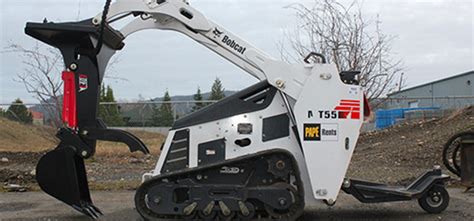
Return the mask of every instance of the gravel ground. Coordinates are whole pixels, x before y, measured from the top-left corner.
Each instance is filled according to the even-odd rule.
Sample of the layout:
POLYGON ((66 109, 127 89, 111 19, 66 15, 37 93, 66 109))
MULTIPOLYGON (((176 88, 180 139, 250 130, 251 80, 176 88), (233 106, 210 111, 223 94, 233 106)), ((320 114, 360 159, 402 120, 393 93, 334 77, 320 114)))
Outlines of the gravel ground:
MULTIPOLYGON (((331 208, 324 206, 309 209, 300 220, 408 220, 459 220, 474 220, 474 192, 463 193, 461 189, 449 189, 451 197, 450 205, 444 213, 437 215, 426 214, 418 205, 415 201, 411 202, 372 204, 361 204, 350 196, 345 194, 341 194, 336 205, 331 208)), ((0 193, 0 220, 91 220, 70 208, 41 192, 28 192, 26 193, 0 193)), ((119 191, 117 192, 93 192, 94 202, 106 214, 98 220, 142 220, 134 209, 133 202, 134 191, 119 191)))

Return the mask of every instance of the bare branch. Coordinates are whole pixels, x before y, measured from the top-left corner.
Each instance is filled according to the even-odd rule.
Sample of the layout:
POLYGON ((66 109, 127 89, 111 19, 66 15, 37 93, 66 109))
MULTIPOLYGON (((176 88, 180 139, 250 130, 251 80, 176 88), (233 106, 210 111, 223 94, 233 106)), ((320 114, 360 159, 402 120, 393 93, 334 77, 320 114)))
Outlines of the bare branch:
POLYGON ((294 4, 286 6, 295 12, 297 23, 297 29, 285 33, 285 39, 278 44, 282 59, 295 62, 301 62, 302 58, 312 51, 321 53, 327 57, 329 61, 337 66, 338 71, 357 70, 361 71, 360 84, 365 87, 368 99, 376 99, 398 89, 400 85, 398 81, 403 69, 401 60, 394 59, 391 47, 394 37, 385 35, 380 27, 381 22, 379 18, 373 19, 368 19, 363 16, 361 3, 357 0, 352 1, 348 6, 344 5, 334 0, 315 0, 313 6, 309 7, 302 4, 294 4))
POLYGON ((57 127, 62 126, 61 115, 61 95, 62 81, 58 71, 62 65, 59 51, 52 49, 46 49, 41 47, 37 44, 29 50, 20 45, 11 43, 5 52, 6 53, 14 53, 21 57, 24 68, 22 72, 17 74, 15 81, 23 83, 27 92, 31 94, 40 101, 42 110, 52 126, 57 127))
MULTIPOLYGON (((62 62, 62 57, 58 49, 50 47, 41 47, 38 43, 31 48, 25 48, 19 44, 12 43, 3 51, 0 53, 10 53, 18 55, 21 59, 24 67, 22 72, 17 74, 16 78, 14 80, 23 84, 27 92, 33 95, 36 99, 40 101, 42 111, 52 126, 59 127, 63 124, 61 120, 62 96, 62 88, 63 82, 60 75, 61 71, 64 70, 64 65, 62 62)), ((116 57, 109 62, 109 67, 106 73, 106 78, 118 80, 127 80, 116 76, 113 67, 120 60, 116 57)))

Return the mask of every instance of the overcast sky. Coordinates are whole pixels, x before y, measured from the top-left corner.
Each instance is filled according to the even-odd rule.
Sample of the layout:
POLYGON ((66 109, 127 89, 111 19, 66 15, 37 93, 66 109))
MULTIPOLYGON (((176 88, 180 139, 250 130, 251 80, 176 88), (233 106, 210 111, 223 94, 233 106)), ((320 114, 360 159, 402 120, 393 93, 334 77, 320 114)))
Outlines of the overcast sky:
MULTIPOLYGON (((384 32, 397 37, 392 45, 396 58, 403 58, 408 87, 468 71, 474 69, 474 39, 473 4, 471 0, 364 0, 364 16, 373 17, 379 14, 384 32)), ((239 90, 255 82, 253 78, 222 58, 184 36, 175 32, 153 31, 145 31, 133 35, 126 39, 126 47, 118 53, 119 62, 114 68, 117 76, 127 79, 127 81, 106 79, 106 83, 112 85, 117 98, 131 100, 137 99, 140 95, 145 98, 159 97, 168 89, 172 95, 182 95, 193 94, 199 85, 203 91, 208 91, 215 77, 221 78, 226 89, 239 90)), ((276 44, 283 38, 283 33, 294 28, 295 18, 292 11, 284 7, 292 3, 302 3, 310 5, 312 1, 290 0, 188 0, 191 4, 209 18, 276 58, 280 58, 276 44)), ((23 29, 27 21, 41 21, 46 17, 51 21, 66 21, 89 18, 100 12, 105 0, 0 0, 0 50, 4 49, 11 41, 29 47, 35 44, 35 40, 25 35, 23 29)), ((0 103, 8 103, 18 97, 28 102, 35 102, 34 98, 26 93, 23 85, 14 81, 15 75, 23 70, 20 58, 13 54, 0 54, 0 103)))

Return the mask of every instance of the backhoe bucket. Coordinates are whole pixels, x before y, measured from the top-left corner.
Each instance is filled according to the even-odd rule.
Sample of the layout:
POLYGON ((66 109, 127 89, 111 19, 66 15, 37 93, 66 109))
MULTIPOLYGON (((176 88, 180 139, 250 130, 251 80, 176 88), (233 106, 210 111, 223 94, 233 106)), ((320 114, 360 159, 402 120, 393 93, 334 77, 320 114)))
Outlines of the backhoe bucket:
POLYGON ((26 23, 25 33, 47 44, 59 49, 63 57, 65 69, 62 74, 64 90, 62 98, 62 118, 64 125, 58 132, 57 136, 61 142, 58 147, 45 155, 41 158, 36 168, 36 178, 42 190, 48 194, 69 205, 78 211, 96 219, 102 213, 93 204, 91 200, 84 161, 94 155, 97 141, 105 141, 122 143, 127 145, 131 152, 140 151, 146 155, 150 152, 141 140, 129 132, 116 129, 108 129, 105 123, 98 117, 100 90, 106 67, 109 60, 116 51, 122 49, 124 37, 121 33, 107 24, 98 26, 94 24, 94 17, 86 20, 75 22, 54 23, 45 21, 41 23, 26 23), (102 40, 100 45, 97 39, 102 40))
POLYGON ((49 152, 41 158, 36 167, 36 178, 41 189, 45 192, 63 202, 71 206, 78 211, 95 219, 103 213, 98 208, 94 206, 91 200, 87 178, 84 162, 82 158, 76 155, 72 146, 61 146, 61 144, 54 150, 49 152))

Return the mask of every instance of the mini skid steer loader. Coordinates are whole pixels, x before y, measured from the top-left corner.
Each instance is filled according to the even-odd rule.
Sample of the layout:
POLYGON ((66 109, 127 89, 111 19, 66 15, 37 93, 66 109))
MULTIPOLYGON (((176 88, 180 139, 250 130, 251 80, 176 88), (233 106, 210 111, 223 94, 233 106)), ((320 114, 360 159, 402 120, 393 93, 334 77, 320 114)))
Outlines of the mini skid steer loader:
POLYGON ((58 131, 59 145, 41 158, 37 166, 37 180, 42 190, 80 212, 94 218, 103 213, 93 204, 90 196, 84 160, 94 156, 97 140, 125 143, 131 151, 149 152, 145 144, 132 134, 125 131, 110 129, 97 116, 100 88, 108 62, 115 52, 123 48, 125 38, 136 32, 148 29, 169 30, 182 33, 228 60, 260 81, 256 84, 199 111, 178 120, 170 131, 154 171, 143 175, 144 181, 136 192, 135 203, 138 213, 147 220, 165 219, 218 220, 296 220, 303 212, 305 207, 321 203, 333 206, 341 189, 364 203, 418 200, 422 208, 431 213, 439 213, 448 207, 449 196, 444 186, 448 176, 442 174, 439 168, 426 172, 409 186, 396 187, 344 178, 365 117, 371 113, 362 87, 357 82, 358 72, 350 71, 339 73, 334 64, 329 64, 321 54, 311 52, 302 64, 290 64, 276 60, 210 20, 183 0, 117 0, 113 3, 107 0, 103 12, 92 18, 77 22, 56 23, 45 21, 41 23, 27 23, 25 30, 26 34, 59 49, 64 59, 65 69, 62 75, 64 91, 62 116, 65 126, 58 131), (127 17, 134 18, 118 30, 111 24, 127 17))

